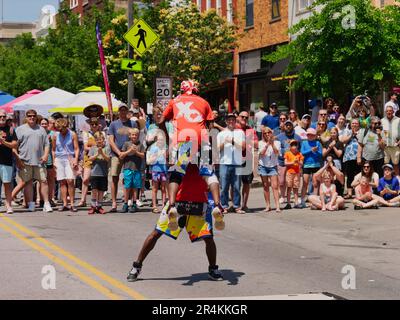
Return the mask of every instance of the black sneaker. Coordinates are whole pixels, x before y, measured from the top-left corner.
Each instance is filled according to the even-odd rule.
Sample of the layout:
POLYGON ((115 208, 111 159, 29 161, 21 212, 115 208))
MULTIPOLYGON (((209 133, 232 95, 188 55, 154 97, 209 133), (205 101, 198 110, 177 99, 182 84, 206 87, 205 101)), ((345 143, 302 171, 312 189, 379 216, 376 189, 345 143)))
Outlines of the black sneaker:
POLYGON ((354 206, 354 210, 360 210, 363 208, 361 206, 355 205, 354 206))
POLYGON ((219 281, 223 280, 223 276, 221 272, 221 271, 218 270, 218 266, 214 266, 214 267, 209 266, 209 270, 208 274, 209 278, 210 279, 214 281, 219 281))
POLYGON ((138 211, 137 206, 134 204, 130 207, 129 212, 130 213, 134 213, 138 211))
POLYGON ((142 264, 137 262, 134 262, 131 270, 128 274, 127 279, 128 282, 133 282, 137 280, 140 273, 141 272, 142 264))
POLYGON ((291 203, 287 203, 287 204, 283 209, 285 210, 292 209, 291 205, 289 204, 291 203))

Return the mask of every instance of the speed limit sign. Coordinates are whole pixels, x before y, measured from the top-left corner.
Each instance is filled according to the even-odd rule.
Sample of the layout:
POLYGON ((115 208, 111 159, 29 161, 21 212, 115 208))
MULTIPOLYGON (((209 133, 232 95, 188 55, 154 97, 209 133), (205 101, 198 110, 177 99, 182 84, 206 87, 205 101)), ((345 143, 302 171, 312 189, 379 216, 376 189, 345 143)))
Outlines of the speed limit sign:
POLYGON ((171 77, 159 77, 155 79, 155 104, 158 105, 156 104, 162 105, 163 109, 167 106, 169 102, 172 98, 172 92, 173 78, 171 77))

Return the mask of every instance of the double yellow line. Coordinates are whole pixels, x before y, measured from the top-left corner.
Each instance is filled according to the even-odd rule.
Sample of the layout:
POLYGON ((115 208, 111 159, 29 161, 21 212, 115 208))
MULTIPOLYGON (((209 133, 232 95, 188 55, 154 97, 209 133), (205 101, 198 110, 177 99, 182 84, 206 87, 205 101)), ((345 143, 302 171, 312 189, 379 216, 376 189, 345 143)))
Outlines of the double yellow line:
POLYGON ((23 226, 12 219, 0 213, 0 218, 9 224, 0 222, 0 228, 19 239, 33 249, 39 252, 55 263, 61 266, 84 282, 104 295, 108 298, 114 300, 121 300, 122 298, 111 290, 110 288, 106 287, 91 277, 85 274, 65 260, 54 255, 44 247, 38 244, 27 237, 28 236, 38 241, 49 249, 53 250, 81 267, 110 285, 113 290, 117 289, 123 292, 132 298, 141 300, 146 299, 144 296, 103 272, 86 262, 78 258, 72 254, 42 237, 33 231, 23 226))

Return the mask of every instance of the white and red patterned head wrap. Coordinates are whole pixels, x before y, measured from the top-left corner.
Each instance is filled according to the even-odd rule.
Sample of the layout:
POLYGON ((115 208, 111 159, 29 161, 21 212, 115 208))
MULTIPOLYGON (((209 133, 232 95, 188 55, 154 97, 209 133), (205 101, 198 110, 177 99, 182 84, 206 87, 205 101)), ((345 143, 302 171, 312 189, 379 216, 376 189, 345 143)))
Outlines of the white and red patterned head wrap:
POLYGON ((195 80, 189 79, 185 81, 183 81, 181 82, 181 86, 180 88, 182 92, 191 95, 189 94, 193 94, 193 92, 197 92, 199 91, 198 89, 199 83, 195 80))

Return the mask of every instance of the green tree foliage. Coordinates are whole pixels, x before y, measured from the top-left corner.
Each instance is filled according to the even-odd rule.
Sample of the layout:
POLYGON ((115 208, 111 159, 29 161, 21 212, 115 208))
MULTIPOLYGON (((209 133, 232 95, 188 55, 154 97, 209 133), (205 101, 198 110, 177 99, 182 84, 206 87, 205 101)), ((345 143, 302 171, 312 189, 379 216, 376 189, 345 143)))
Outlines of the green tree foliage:
MULTIPOLYGON (((157 76, 173 76, 175 87, 177 89, 182 79, 193 78, 198 80, 203 87, 216 84, 232 70, 233 50, 236 46, 236 28, 218 15, 215 10, 209 10, 201 14, 197 7, 189 1, 178 6, 171 6, 165 1, 156 6, 149 5, 141 10, 135 8, 135 18, 143 18, 160 36, 160 40, 143 55, 143 72, 134 74, 136 95, 144 97, 148 100, 152 100, 153 79, 157 76)), ((122 58, 127 58, 127 48, 123 36, 126 30, 126 16, 119 16, 113 20, 114 27, 108 31, 104 38, 108 61, 111 67, 111 77, 115 86, 117 79, 120 86, 114 90, 124 89, 126 93, 127 75, 119 68, 122 58)))
MULTIPOLYGON (((44 90, 54 86, 72 92, 76 92, 89 85, 103 85, 95 31, 96 20, 100 22, 111 90, 117 98, 126 101, 127 91, 127 73, 120 68, 121 58, 128 58, 127 43, 122 37, 127 30, 127 17, 125 11, 115 12, 113 1, 105 1, 101 10, 94 8, 81 24, 77 16, 66 5, 60 8, 56 29, 50 31, 46 37, 33 42, 31 34, 24 34, 5 46, 0 46, 0 89, 16 96, 34 88, 44 90)), ((141 16, 160 36, 160 40, 142 57, 144 69, 142 73, 135 73, 135 96, 152 101, 153 78, 158 75, 172 76, 178 85, 183 78, 195 78, 205 86, 217 83, 231 70, 233 51, 236 44, 235 29, 212 10, 201 14, 196 7, 188 2, 179 7, 171 7, 167 0, 155 5, 146 0, 140 8, 135 4, 135 19, 141 16)))
POLYGON ((296 39, 286 45, 279 47, 277 51, 265 57, 266 60, 275 62, 284 58, 289 58, 291 62, 286 72, 293 70, 296 66, 300 66, 299 77, 294 83, 294 88, 302 88, 313 94, 327 96, 343 97, 344 93, 363 93, 366 89, 369 94, 375 94, 384 88, 388 88, 395 83, 400 83, 400 30, 399 26, 400 16, 400 7, 392 6, 382 9, 374 7, 369 0, 316 0, 312 6, 313 14, 309 18, 302 20, 290 29, 289 33, 297 35, 296 39))

